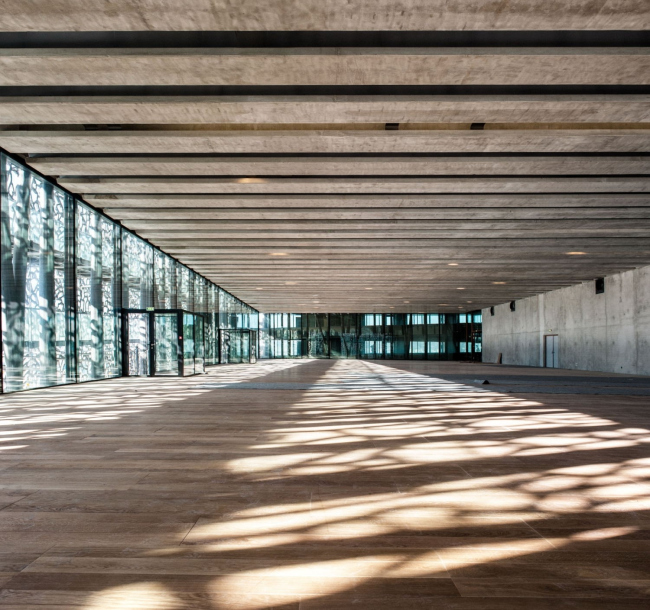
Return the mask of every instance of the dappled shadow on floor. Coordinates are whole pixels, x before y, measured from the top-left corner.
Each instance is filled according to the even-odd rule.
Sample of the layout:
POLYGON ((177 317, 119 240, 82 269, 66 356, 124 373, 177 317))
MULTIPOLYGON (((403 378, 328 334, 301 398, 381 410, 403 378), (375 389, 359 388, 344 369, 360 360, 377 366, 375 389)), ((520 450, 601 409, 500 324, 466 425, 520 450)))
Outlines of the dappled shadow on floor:
POLYGON ((103 609, 296 609, 367 608, 380 609, 643 608, 650 597, 650 407, 648 397, 502 394, 436 378, 434 363, 383 364, 359 361, 271 361, 257 364, 213 368, 207 376, 184 379, 125 379, 2 397, 0 410, 0 606, 103 609))

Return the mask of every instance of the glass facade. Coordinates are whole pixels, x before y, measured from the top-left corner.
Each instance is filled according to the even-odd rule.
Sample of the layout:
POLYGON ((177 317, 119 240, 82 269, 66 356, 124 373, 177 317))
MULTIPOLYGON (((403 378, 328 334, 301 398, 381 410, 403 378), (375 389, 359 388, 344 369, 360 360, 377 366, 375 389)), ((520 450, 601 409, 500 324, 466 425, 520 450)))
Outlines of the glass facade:
POLYGON ((414 360, 481 360, 481 340, 482 318, 480 311, 460 314, 419 313, 413 314, 279 314, 259 314, 260 324, 259 353, 261 358, 405 359, 414 360))
MULTIPOLYGON (((219 363, 219 329, 257 330, 258 318, 257 311, 105 216, 99 213, 12 158, 2 153, 0 157, 1 196, 0 283, 2 318, 2 392, 10 392, 62 384, 116 377, 133 370, 136 375, 148 370, 150 330, 142 313, 128 311, 180 309, 193 313, 192 338, 198 333, 204 338, 204 350, 194 356, 191 369, 199 373, 205 366, 219 363), (122 335, 126 314, 133 333, 126 338, 122 335)), ((161 340, 155 355, 162 369, 171 374, 178 369, 168 341, 174 329, 160 325, 161 340)))

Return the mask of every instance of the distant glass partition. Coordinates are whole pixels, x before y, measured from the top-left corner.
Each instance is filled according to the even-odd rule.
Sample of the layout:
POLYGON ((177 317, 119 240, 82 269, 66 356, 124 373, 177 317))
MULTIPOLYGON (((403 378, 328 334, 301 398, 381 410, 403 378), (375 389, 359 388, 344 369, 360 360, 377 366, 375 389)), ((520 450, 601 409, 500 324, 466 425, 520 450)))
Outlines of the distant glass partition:
POLYGON ((257 361, 257 352, 258 332, 251 330, 225 330, 223 329, 219 331, 220 339, 220 346, 221 362, 225 364, 254 363, 257 361))
POLYGON ((356 358, 373 360, 377 359, 422 360, 481 360, 482 315, 479 311, 459 314, 436 313, 344 314, 337 313, 323 314, 260 314, 260 334, 259 349, 262 358, 330 358, 335 359, 356 358))

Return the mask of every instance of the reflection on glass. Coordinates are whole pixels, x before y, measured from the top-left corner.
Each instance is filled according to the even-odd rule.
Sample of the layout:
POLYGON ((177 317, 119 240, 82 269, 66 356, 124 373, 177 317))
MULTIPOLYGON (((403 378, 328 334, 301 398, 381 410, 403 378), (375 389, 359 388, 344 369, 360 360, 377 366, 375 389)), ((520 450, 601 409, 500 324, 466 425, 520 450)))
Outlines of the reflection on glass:
POLYGON ((71 294, 67 287, 73 285, 71 213, 73 209, 73 200, 62 191, 2 154, 2 256, 3 372, 4 392, 68 383, 75 380, 72 304, 71 294))
POLYGON ((76 278, 77 312, 77 344, 78 376, 80 381, 114 377, 121 375, 120 350, 119 303, 118 287, 119 253, 119 229, 117 225, 81 203, 77 203, 76 224, 76 278))
POLYGON ((154 317, 155 341, 155 375, 179 375, 178 350, 178 317, 176 313, 156 313, 154 317))
POLYGON ((328 336, 329 332, 328 323, 328 314, 308 314, 308 340, 307 353, 309 358, 325 358, 329 357, 329 353, 328 336))
POLYGON ((205 354, 204 331, 204 321, 202 315, 196 315, 194 318, 194 341, 195 355, 194 359, 195 365, 195 373, 197 374, 205 372, 205 354))
POLYGON ((359 357, 365 359, 381 359, 384 355, 384 335, 383 314, 362 314, 358 317, 361 319, 359 341, 359 357))
POLYGON ((127 371, 141 368, 144 356, 133 359, 137 344, 130 345, 126 334, 123 343, 121 314, 124 310, 175 309, 184 307, 187 311, 204 315, 204 355, 198 356, 199 366, 219 363, 218 328, 257 330, 258 315, 255 310, 85 204, 7 155, 0 154, 1 199, 0 288, 2 315, 2 391, 7 392, 118 376, 127 371))
POLYGON ((149 360, 149 315, 144 313, 129 313, 127 317, 128 341, 128 374, 131 376, 148 376, 150 371, 149 360))
POLYGON ((260 347, 268 358, 308 357, 313 358, 336 358, 437 360, 442 359, 480 360, 481 346, 481 312, 473 312, 466 314, 414 313, 366 314, 265 314, 260 317, 260 347), (299 346, 303 346, 303 351, 298 351, 299 346))
POLYGON ((186 376, 195 374, 195 353, 194 330, 194 317, 192 314, 184 313, 182 317, 183 319, 183 362, 184 364, 183 373, 186 376))

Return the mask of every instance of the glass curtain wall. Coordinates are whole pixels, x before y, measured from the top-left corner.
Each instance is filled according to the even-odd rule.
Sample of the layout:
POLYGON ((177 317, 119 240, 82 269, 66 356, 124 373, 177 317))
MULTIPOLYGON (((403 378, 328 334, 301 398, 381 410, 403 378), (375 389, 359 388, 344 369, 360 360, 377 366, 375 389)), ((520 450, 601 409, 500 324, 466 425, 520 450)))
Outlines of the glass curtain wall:
POLYGON ((80 201, 8 155, 0 154, 1 203, 0 272, 2 359, 2 392, 8 392, 120 376, 123 371, 122 313, 125 309, 148 310, 185 309, 201 316, 201 320, 194 325, 206 340, 205 351, 198 358, 194 367, 219 363, 218 328, 243 328, 257 330, 258 318, 257 311, 80 201))
POLYGON ((338 314, 260 314, 260 353, 262 358, 337 358, 433 360, 481 360, 481 312, 473 312, 466 314, 445 314, 429 313, 407 314, 338 314))

